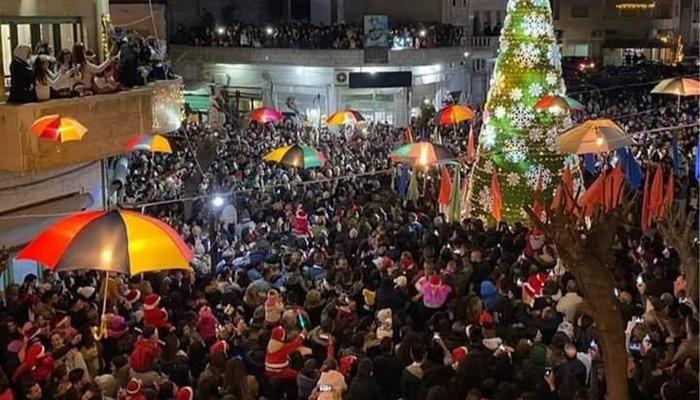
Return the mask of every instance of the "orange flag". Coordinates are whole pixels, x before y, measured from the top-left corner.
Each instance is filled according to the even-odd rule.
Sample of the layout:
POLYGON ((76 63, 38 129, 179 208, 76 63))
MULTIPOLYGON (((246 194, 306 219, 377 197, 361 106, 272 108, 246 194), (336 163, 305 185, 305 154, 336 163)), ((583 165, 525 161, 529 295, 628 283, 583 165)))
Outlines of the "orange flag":
POLYGON ((443 166, 440 168, 441 174, 439 193, 438 200, 438 204, 443 205, 450 205, 450 199, 452 188, 452 183, 447 168, 443 166))
POLYGON ((539 171, 534 194, 533 195, 533 203, 532 208, 534 212, 538 219, 542 219, 542 214, 544 210, 544 207, 542 203, 542 168, 539 171))
POLYGON ((663 171, 660 164, 658 165, 653 179, 652 181, 649 198, 649 205, 648 203, 649 210, 648 217, 650 223, 652 219, 656 219, 661 216, 662 203, 663 199, 663 171))
POLYGON ((410 127, 407 127, 404 133, 405 137, 405 143, 409 144, 414 142, 412 130, 410 127))
POLYGON ((474 162, 476 158, 475 138, 474 135, 473 129, 473 125, 470 125, 470 129, 468 137, 467 150, 467 162, 470 164, 474 162))
POLYGON ((650 171, 648 167, 645 173, 645 182, 644 187, 642 208, 641 225, 642 231, 644 232, 648 229, 649 223, 649 201, 650 195, 649 197, 650 187, 650 171))
POLYGON ((500 187, 498 180, 498 173, 494 170, 492 174, 490 189, 491 199, 491 213, 494 219, 498 222, 500 222, 502 215, 502 197, 500 187))
POLYGON ((555 192, 550 208, 552 210, 556 210, 564 206, 566 211, 571 211, 574 205, 573 198, 574 195, 573 190, 573 180, 570 168, 567 166, 562 174, 560 183, 555 192))
POLYGON ((665 190, 663 201, 662 211, 665 212, 671 207, 674 199, 674 179, 672 171, 669 175, 665 190))
POLYGON ((584 210, 584 216, 589 217, 592 215, 596 205, 605 205, 605 200, 604 195, 605 175, 601 172, 598 177, 593 183, 578 199, 578 205, 584 210))
POLYGON ((623 179, 621 166, 618 162, 617 166, 605 177, 604 195, 605 197, 605 207, 606 211, 616 208, 621 203, 620 195, 623 179))

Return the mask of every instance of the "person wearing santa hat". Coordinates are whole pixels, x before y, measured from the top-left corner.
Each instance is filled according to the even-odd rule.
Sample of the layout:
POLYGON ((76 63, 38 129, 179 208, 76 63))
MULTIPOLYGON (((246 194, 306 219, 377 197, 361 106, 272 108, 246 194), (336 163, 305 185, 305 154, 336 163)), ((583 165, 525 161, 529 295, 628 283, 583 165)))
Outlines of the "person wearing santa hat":
POLYGON ((288 378, 295 378, 297 374, 296 370, 289 368, 290 358, 289 356, 301 346, 305 338, 304 333, 301 333, 290 342, 285 342, 286 338, 286 332, 282 326, 278 326, 272 329, 271 337, 268 343, 265 359, 265 372, 268 377, 285 379, 288 378))
POLYGON ((209 343, 211 339, 215 338, 216 334, 216 329, 219 323, 217 319, 214 315, 212 309, 207 305, 201 307, 198 313, 197 324, 197 331, 205 342, 209 343))
POLYGON ((188 386, 187 386, 180 388, 177 392, 175 399, 176 400, 193 400, 194 398, 194 393, 192 388, 188 386))
POLYGON ((137 373, 142 373, 150 371, 153 365, 160 357, 161 353, 161 349, 158 342, 158 332, 153 327, 145 326, 142 333, 137 340, 129 359, 129 364, 132 370, 137 373))
POLYGON ((144 326, 148 326, 161 329, 168 329, 172 326, 168 320, 168 312, 163 308, 158 307, 162 298, 156 294, 153 293, 146 296, 144 300, 143 320, 144 326))
POLYGON ((132 378, 123 390, 123 394, 120 396, 120 400, 146 400, 147 398, 142 392, 142 382, 138 379, 132 378))
POLYGON ((21 380, 28 379, 32 382, 44 382, 49 380, 54 368, 54 363, 50 354, 45 352, 44 346, 39 342, 35 342, 30 345, 25 352, 24 357, 20 365, 15 371, 12 377, 13 381, 17 382, 21 380))
POLYGON ((308 216, 304 209, 300 206, 295 215, 294 220, 292 227, 292 233, 298 237, 305 238, 310 236, 311 232, 308 220, 308 216))
POLYGON ((452 366, 456 371, 458 367, 458 366, 462 359, 463 359, 467 356, 469 352, 467 347, 465 346, 459 346, 461 347, 454 348, 451 353, 452 359, 452 366))

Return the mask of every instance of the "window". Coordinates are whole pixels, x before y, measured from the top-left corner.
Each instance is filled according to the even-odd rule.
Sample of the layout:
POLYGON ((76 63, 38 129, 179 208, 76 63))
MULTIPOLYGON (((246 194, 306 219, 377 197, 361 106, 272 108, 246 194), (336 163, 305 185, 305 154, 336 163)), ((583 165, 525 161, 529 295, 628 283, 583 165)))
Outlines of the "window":
POLYGON ((576 18, 585 18, 589 16, 588 11, 588 6, 586 5, 581 4, 579 5, 572 5, 571 10, 571 17, 576 18))
POLYGON ((560 0, 550 0, 550 6, 552 10, 553 18, 555 20, 559 20, 560 0))

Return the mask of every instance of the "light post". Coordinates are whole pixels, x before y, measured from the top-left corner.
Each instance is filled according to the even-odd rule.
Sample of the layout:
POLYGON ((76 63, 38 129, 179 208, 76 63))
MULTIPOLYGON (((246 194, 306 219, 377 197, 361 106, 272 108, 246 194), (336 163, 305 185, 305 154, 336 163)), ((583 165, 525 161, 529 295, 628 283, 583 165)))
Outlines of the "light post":
POLYGON ((218 220, 219 212, 225 204, 225 199, 221 194, 216 194, 211 198, 210 219, 210 254, 211 264, 210 268, 213 273, 218 263, 218 220))

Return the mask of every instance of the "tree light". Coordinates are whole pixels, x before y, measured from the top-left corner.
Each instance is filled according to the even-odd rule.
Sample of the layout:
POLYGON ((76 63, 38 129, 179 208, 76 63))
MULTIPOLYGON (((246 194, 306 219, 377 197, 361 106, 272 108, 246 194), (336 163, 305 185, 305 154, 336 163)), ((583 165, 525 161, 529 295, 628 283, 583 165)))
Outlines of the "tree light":
POLYGON ((211 202, 214 208, 219 208, 222 206, 223 206, 225 200, 224 199, 221 195, 216 195, 212 198, 211 202))

